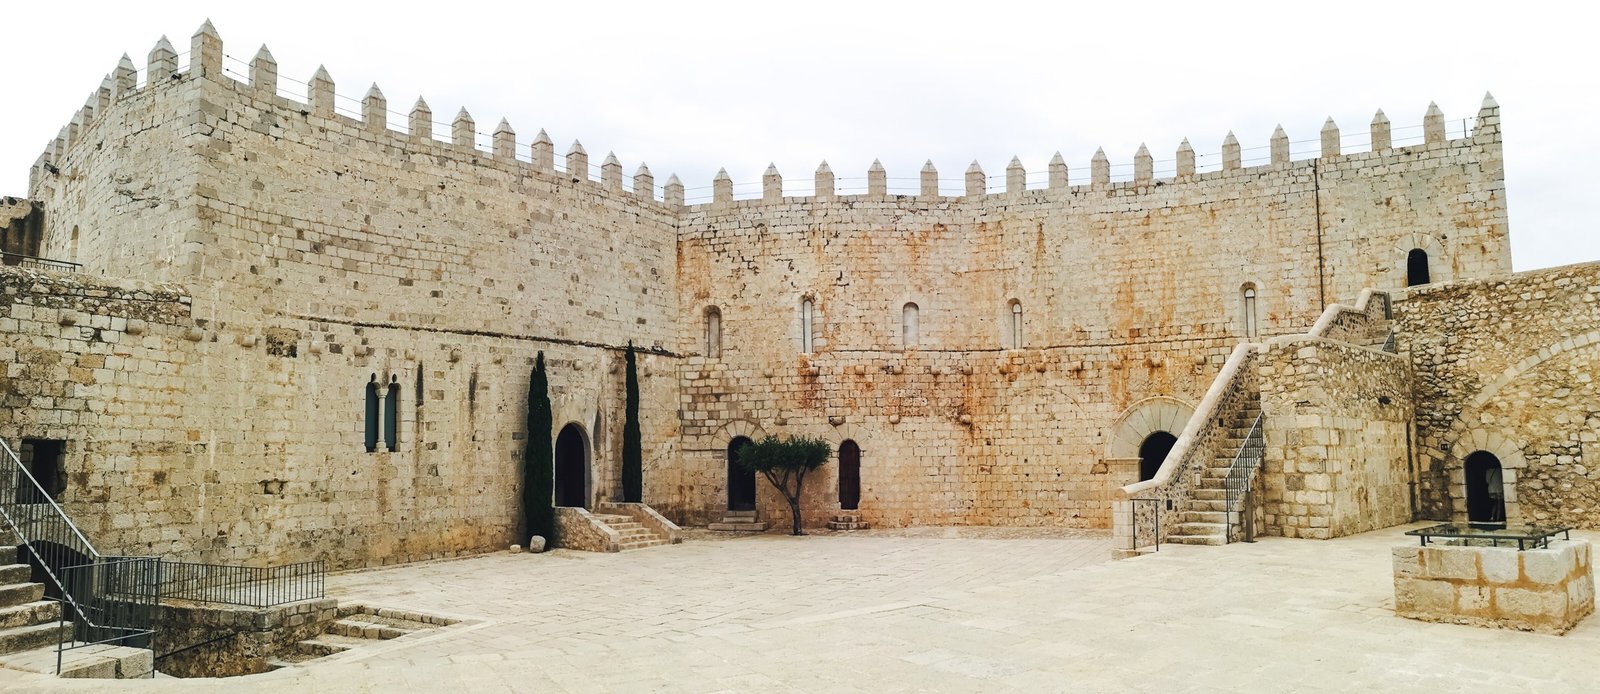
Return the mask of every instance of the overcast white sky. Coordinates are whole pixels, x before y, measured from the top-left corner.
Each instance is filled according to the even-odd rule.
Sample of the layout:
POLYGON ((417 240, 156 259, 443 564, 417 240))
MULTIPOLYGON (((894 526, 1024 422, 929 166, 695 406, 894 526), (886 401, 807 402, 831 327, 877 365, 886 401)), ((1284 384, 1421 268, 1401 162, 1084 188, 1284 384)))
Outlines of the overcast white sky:
MULTIPOLYGON (((777 163, 791 194, 808 191, 816 164, 826 158, 846 189, 878 158, 892 178, 912 178, 930 157, 953 190, 972 159, 996 177, 1016 154, 1035 178, 1056 150, 1066 157, 1074 182, 1085 181, 1090 157, 1102 145, 1121 174, 1141 142, 1148 144, 1161 170, 1183 137, 1191 138, 1204 170, 1231 129, 1246 148, 1263 146, 1278 122, 1308 154, 1326 117, 1332 116, 1356 149, 1376 109, 1384 108, 1401 137, 1415 135, 1429 101, 1437 101, 1456 133, 1490 90, 1502 106, 1514 266, 1519 270, 1600 259, 1590 174, 1599 158, 1600 84, 1592 15, 1565 14, 1540 3, 1173 3, 821 2, 479 3, 165 2, 28 2, 6 7, 5 79, 10 80, 0 128, 0 194, 25 195, 28 166, 125 51, 144 72, 147 52, 164 33, 182 53, 202 20, 211 17, 230 55, 247 62, 265 42, 279 62, 285 92, 325 63, 342 95, 359 98, 375 81, 401 113, 423 94, 442 123, 466 106, 485 138, 502 116, 509 119, 524 146, 541 127, 550 131, 559 154, 580 138, 596 165, 613 149, 630 175, 641 160, 649 163, 659 184, 676 171, 695 197, 721 166, 739 183, 756 183, 769 163, 777 163)), ((740 186, 740 197, 759 195, 759 186, 740 186)), ((915 180, 891 181, 891 187, 915 188, 915 180)))

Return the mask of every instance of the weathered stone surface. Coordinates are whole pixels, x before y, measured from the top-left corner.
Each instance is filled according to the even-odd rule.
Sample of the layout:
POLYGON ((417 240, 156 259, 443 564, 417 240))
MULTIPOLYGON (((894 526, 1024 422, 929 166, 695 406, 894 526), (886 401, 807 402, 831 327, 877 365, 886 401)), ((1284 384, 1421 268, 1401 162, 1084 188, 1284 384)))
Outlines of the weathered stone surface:
POLYGON ((1392 548, 1396 615, 1417 619, 1563 634, 1594 611, 1591 545, 1585 541, 1552 540, 1550 547, 1520 551, 1513 547, 1494 547, 1435 544, 1420 548, 1412 544, 1392 548))

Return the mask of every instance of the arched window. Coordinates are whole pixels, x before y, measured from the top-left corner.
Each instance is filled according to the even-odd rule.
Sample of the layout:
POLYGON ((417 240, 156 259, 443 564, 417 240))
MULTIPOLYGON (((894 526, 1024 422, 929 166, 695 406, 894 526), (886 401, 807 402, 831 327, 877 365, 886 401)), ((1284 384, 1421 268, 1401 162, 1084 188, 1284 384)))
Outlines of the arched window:
POLYGON ((399 429, 398 419, 399 413, 400 387, 396 376, 391 376, 391 382, 388 387, 384 402, 384 414, 383 423, 385 446, 391 452, 398 451, 399 429))
POLYGON ((1010 303, 1009 324, 1009 347, 1012 349, 1023 349, 1023 314, 1020 301, 1014 300, 1010 303))
POLYGON ((379 404, 378 385, 374 373, 366 387, 365 404, 365 447, 368 452, 373 452, 377 450, 379 431, 379 404))
POLYGON ((721 358, 721 317, 720 310, 714 306, 706 308, 705 317, 704 335, 705 345, 705 355, 709 358, 721 358))
POLYGON ((1409 287, 1429 284, 1431 280, 1428 255, 1423 249, 1415 248, 1407 254, 1407 263, 1406 286, 1409 287))
POLYGON ((902 346, 906 349, 911 349, 917 347, 919 342, 919 308, 917 304, 909 302, 902 307, 902 346))
POLYGON ((1246 283, 1241 290, 1242 321, 1245 337, 1254 338, 1259 335, 1259 327, 1257 315, 1257 291, 1254 285, 1246 283))
POLYGON ((801 352, 810 354, 813 350, 813 324, 814 304, 812 299, 807 298, 802 301, 800 318, 801 322, 801 352))

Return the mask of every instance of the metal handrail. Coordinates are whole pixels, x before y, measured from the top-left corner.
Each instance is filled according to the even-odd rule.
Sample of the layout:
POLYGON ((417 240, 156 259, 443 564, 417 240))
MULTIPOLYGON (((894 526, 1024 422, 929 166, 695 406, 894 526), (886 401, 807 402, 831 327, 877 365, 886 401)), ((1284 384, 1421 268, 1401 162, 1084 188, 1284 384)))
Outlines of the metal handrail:
POLYGON ((1161 524, 1160 520, 1161 508, 1163 500, 1158 498, 1136 498, 1130 500, 1132 507, 1131 527, 1133 540, 1132 547, 1135 551, 1140 547, 1139 540, 1139 518, 1141 505, 1147 505, 1154 509, 1152 514, 1153 522, 1153 539, 1154 551, 1159 551, 1161 538, 1161 524))
POLYGON ((25 254, 9 252, 0 252, 0 263, 7 265, 74 272, 83 266, 79 263, 40 257, 25 254))
POLYGON ((1262 430, 1263 414, 1258 413, 1230 465, 1225 484, 1226 496, 1225 507, 1226 537, 1232 537, 1233 515, 1238 510, 1245 541, 1253 541, 1253 514, 1249 508, 1253 475, 1264 455, 1264 438, 1262 430))
POLYGON ((140 613, 134 618, 149 627, 116 625, 94 620, 91 614, 104 611, 95 604, 105 596, 96 595, 93 581, 87 583, 88 593, 78 589, 85 582, 73 580, 73 576, 98 571, 110 571, 126 562, 155 562, 154 583, 149 586, 159 602, 159 558, 106 557, 98 551, 64 511, 36 480, 17 454, 4 440, 0 438, 0 448, 11 463, 10 475, 0 471, 0 515, 15 537, 17 546, 26 547, 36 563, 56 586, 64 623, 69 613, 74 624, 74 641, 57 640, 57 675, 60 671, 63 651, 90 644, 78 643, 78 635, 122 630, 135 637, 153 631, 154 611, 140 613))

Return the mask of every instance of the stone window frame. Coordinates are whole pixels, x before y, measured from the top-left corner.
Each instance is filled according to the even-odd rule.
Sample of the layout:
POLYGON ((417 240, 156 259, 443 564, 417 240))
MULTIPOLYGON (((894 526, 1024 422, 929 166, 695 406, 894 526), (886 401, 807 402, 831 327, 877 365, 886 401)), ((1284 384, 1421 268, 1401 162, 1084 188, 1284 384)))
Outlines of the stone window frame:
POLYGON ((381 434, 380 418, 382 409, 377 376, 374 371, 365 387, 364 445, 367 453, 374 453, 378 451, 381 434))
POLYGON ((1239 302, 1238 316, 1240 331, 1246 339, 1255 339, 1260 337, 1261 333, 1260 315, 1261 297, 1262 292, 1258 283, 1254 281, 1246 281, 1240 285, 1238 292, 1239 302))
POLYGON ((901 304, 900 333, 900 345, 902 350, 919 349, 921 342, 921 318, 922 308, 916 300, 907 300, 901 304))
POLYGON ((799 344, 800 352, 804 354, 811 354, 815 352, 817 327, 817 301, 814 293, 808 292, 802 295, 798 305, 797 326, 796 332, 799 344))
POLYGON ((1017 350, 1024 349, 1025 341, 1024 327, 1025 323, 1025 315, 1020 299, 1012 298, 1007 303, 1007 307, 1004 317, 1005 334, 1007 349, 1017 350))
POLYGON ((1451 264, 1444 245, 1437 239, 1431 235, 1419 232, 1402 235, 1391 251, 1392 260, 1387 271, 1392 287, 1403 290, 1412 288, 1407 283, 1409 254, 1413 250, 1421 250, 1427 254, 1430 283, 1417 287, 1430 287, 1451 281, 1454 277, 1451 264))
POLYGON ((709 359, 720 359, 722 354, 722 342, 723 332, 722 328, 723 318, 720 308, 715 305, 707 305, 702 312, 703 344, 705 351, 705 357, 709 359))

